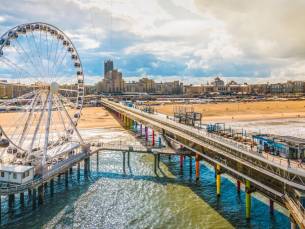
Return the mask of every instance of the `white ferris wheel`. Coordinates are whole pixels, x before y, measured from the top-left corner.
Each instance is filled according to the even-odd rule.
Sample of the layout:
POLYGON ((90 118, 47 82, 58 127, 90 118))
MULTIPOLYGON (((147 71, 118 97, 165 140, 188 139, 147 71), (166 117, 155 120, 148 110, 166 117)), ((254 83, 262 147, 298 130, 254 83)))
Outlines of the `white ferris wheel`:
POLYGON ((46 23, 36 22, 16 26, 3 34, 0 38, 0 91, 5 98, 0 98, 0 163, 7 163, 25 165, 36 165, 50 163, 58 158, 62 153, 72 149, 84 143, 76 127, 81 114, 84 96, 84 75, 80 58, 74 45, 67 35, 55 26, 46 23))

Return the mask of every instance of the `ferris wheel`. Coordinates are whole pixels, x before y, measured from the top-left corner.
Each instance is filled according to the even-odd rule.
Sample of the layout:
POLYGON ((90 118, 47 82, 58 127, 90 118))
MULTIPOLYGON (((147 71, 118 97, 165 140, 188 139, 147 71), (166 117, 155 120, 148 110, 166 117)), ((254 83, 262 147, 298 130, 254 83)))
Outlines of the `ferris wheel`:
POLYGON ((0 38, 0 133, 0 163, 14 163, 27 165, 44 164, 53 159, 76 144, 84 144, 83 140, 76 127, 81 114, 84 96, 84 77, 81 60, 73 43, 65 33, 56 27, 46 23, 36 22, 16 26, 3 34, 0 38))

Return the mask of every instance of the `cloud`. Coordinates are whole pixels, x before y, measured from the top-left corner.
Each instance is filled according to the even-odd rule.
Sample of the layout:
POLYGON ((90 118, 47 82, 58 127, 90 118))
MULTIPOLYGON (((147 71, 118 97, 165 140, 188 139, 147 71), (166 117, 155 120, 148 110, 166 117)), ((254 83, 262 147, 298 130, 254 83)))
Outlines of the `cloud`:
POLYGON ((230 1, 224 1, 216 0, 212 1, 204 0, 196 0, 196 5, 203 15, 209 15, 220 20, 224 23, 226 31, 232 38, 243 53, 245 58, 254 62, 258 60, 262 61, 270 66, 270 79, 274 79, 275 74, 282 76, 277 80, 293 79, 297 79, 296 72, 298 72, 299 78, 305 75, 305 71, 301 64, 305 56, 305 32, 304 28, 305 18, 305 2, 301 0, 290 1, 288 0, 271 0, 265 1, 261 0, 253 1, 234 0, 230 1))
POLYGON ((204 0, 195 1, 204 14, 210 14, 223 21, 226 25, 228 31, 240 45, 251 54, 255 55, 282 58, 296 57, 303 58, 305 57, 305 32, 304 28, 305 16, 304 12, 305 8, 305 2, 302 0, 289 1, 291 0, 267 0, 269 1, 260 0, 247 2, 242 0, 223 1, 217 0, 212 1, 204 0))
POLYGON ((126 77, 140 77, 146 74, 150 77, 160 80, 170 78, 168 77, 186 79, 190 82, 204 82, 212 76, 219 75, 229 79, 234 78, 238 80, 246 79, 251 80, 301 79, 305 74, 304 64, 305 50, 305 32, 304 28, 305 16, 305 2, 301 0, 267 0, 248 1, 238 0, 225 1, 215 0, 211 1, 205 0, 153 0, 149 1, 137 0, 130 1, 116 0, 107 1, 101 0, 14 0, 2 0, 0 7, 0 31, 4 32, 13 26, 23 23, 35 21, 44 21, 59 27, 66 32, 75 44, 80 54, 88 82, 100 79, 103 71, 102 60, 110 58, 115 59, 115 66, 119 68, 126 77))

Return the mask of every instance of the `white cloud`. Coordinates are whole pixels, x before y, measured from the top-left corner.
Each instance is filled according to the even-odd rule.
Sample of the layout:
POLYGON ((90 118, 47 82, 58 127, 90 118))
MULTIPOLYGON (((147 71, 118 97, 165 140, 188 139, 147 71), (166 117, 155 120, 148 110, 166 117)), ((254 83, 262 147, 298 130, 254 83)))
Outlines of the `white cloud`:
POLYGON ((232 35, 242 48, 250 54, 254 54, 266 57, 279 57, 283 58, 295 56, 305 57, 305 32, 304 28, 305 18, 305 2, 302 0, 296 0, 292 1, 288 0, 266 0, 249 1, 251 2, 240 0, 224 1, 216 0, 212 1, 204 0, 197 0, 197 6, 201 9, 203 14, 209 14, 221 20, 225 23, 228 33, 232 35))
POLYGON ((267 79, 271 82, 276 82, 290 80, 300 80, 304 81, 305 77, 305 60, 301 60, 303 61, 298 61, 283 67, 280 67, 272 70, 270 77, 267 79))
MULTIPOLYGON (((59 27, 65 31, 76 45, 82 58, 100 63, 105 56, 109 56, 121 60, 132 54, 142 54, 153 55, 157 61, 178 62, 186 69, 180 74, 189 73, 187 79, 197 80, 198 78, 191 77, 192 71, 213 71, 227 76, 242 75, 247 79, 247 74, 257 79, 264 80, 269 76, 269 80, 278 79, 301 79, 305 72, 303 65, 303 60, 305 56, 305 32, 304 28, 305 16, 305 2, 301 0, 259 0, 255 1, 233 0, 229 1, 211 0, 153 0, 149 1, 137 0, 130 1, 118 0, 30 0, 26 1, 18 0, 2 0, 0 7, 0 29, 4 32, 7 28, 17 24, 32 21, 46 21, 59 27)), ((156 61, 149 65, 153 68, 163 67, 160 63, 156 61)), ((89 70, 93 80, 100 73, 89 70)), ((138 74, 148 73, 150 69, 144 68, 138 74)), ((160 78, 157 73, 154 77, 160 78)))
POLYGON ((85 33, 81 34, 78 34, 68 33, 69 38, 73 41, 79 50, 83 49, 84 50, 95 49, 99 47, 100 46, 100 42, 96 40, 96 39, 91 36, 86 35, 85 33))

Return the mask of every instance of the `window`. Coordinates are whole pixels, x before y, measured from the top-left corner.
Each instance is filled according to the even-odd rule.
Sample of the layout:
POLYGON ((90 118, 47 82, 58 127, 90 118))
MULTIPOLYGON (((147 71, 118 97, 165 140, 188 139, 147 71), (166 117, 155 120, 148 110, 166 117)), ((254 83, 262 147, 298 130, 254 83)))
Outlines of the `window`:
POLYGON ((23 173, 22 178, 28 177, 29 175, 29 171, 27 171, 23 173))
POLYGON ((15 173, 13 173, 13 179, 16 179, 17 178, 17 174, 15 173))
POLYGON ((4 172, 2 171, 1 173, 1 177, 4 177, 4 172))

